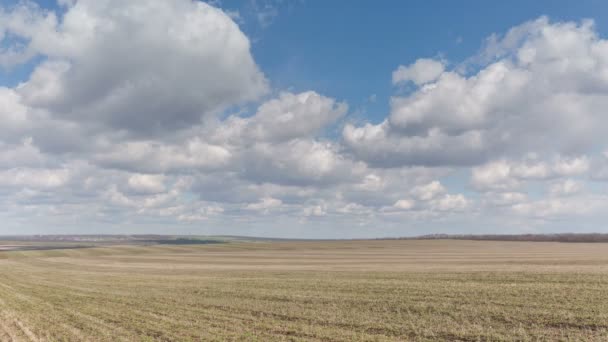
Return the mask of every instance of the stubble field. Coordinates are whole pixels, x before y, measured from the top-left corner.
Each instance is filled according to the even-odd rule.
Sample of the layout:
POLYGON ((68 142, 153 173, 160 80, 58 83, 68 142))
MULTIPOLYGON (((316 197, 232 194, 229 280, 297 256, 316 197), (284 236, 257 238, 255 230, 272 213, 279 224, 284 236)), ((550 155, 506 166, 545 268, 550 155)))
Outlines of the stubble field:
POLYGON ((296 242, 259 242, 177 246, 122 246, 80 249, 0 252, 0 341, 357 341, 414 341, 577 340, 608 341, 608 245, 580 243, 504 242, 440 240, 426 241, 380 241, 296 242))

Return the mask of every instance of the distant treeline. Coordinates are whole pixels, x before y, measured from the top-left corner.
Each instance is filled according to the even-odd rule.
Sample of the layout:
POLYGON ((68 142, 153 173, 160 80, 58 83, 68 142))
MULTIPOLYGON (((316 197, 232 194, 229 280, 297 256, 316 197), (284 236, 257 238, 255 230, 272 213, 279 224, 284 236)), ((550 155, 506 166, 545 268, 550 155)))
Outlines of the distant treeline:
POLYGON ((548 242, 608 242, 608 234, 596 233, 561 233, 559 234, 521 234, 511 235, 493 234, 471 235, 434 234, 402 239, 419 239, 423 240, 442 239, 469 240, 496 241, 525 241, 548 242))
POLYGON ((64 235, 24 235, 4 236, 0 236, 0 240, 7 241, 39 241, 46 242, 50 241, 59 242, 86 241, 125 241, 150 240, 165 239, 169 237, 164 235, 152 235, 148 234, 144 235, 130 235, 108 234, 66 234, 64 235))
POLYGON ((174 244, 184 244, 219 243, 218 239, 208 239, 204 237, 192 236, 166 235, 144 234, 135 235, 101 234, 96 235, 92 234, 86 235, 75 234, 73 235, 34 235, 12 236, 0 236, 0 240, 5 241, 47 242, 80 242, 111 243, 145 243, 174 244))
POLYGON ((179 238, 175 239, 152 240, 147 241, 147 242, 159 244, 172 245, 188 245, 209 244, 220 244, 225 243, 225 241, 215 240, 190 239, 188 238, 179 238))

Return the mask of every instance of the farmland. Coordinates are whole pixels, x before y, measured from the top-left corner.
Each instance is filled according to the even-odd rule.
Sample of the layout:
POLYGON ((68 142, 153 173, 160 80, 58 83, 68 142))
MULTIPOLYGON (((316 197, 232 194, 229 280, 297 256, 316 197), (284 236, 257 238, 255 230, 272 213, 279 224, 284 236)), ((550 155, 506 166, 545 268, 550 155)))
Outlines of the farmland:
POLYGON ((0 341, 224 341, 403 341, 449 340, 456 341, 501 340, 608 340, 608 245, 600 243, 521 242, 447 240, 376 240, 372 241, 243 242, 194 245, 119 245, 64 249, 0 251, 0 341))

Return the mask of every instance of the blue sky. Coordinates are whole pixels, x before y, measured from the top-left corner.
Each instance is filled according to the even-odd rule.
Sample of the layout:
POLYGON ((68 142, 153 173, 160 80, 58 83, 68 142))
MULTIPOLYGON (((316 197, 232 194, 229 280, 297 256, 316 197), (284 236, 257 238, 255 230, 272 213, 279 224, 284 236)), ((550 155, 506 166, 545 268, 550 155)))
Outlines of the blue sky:
MULTIPOLYGON (((386 1, 381 4, 371 1, 353 1, 347 6, 340 2, 308 1, 295 1, 276 6, 279 14, 263 29, 254 18, 244 22, 243 29, 255 39, 252 52, 275 86, 280 89, 292 87, 297 91, 311 89, 316 89, 362 107, 369 116, 379 120, 386 115, 388 99, 394 93, 390 81, 390 75, 397 65, 413 63, 417 58, 441 56, 456 65, 478 51, 483 41, 493 33, 503 33, 510 28, 526 21, 545 15, 557 21, 579 20, 583 18, 595 18, 598 32, 605 33, 606 26, 602 24, 608 21, 608 4, 601 1, 521 1, 499 2, 477 1, 386 1), (377 102, 370 104, 368 100, 374 93, 377 97, 377 102)), ((241 9, 248 14, 249 6, 238 1, 222 1, 222 5, 229 9, 241 9)))
POLYGON ((608 54, 604 53, 608 4, 601 1, 512 1, 507 3, 430 1, 340 2, 312 1, 215 1, 207 4, 186 0, 159 3, 79 0, 60 5, 54 0, 30 2, 6 0, 0 3, 0 119, 0 207, 0 216, 8 223, 0 233, 140 232, 260 235, 294 237, 375 237, 435 233, 538 232, 603 230, 608 172, 607 121, 602 109, 608 104, 608 54))

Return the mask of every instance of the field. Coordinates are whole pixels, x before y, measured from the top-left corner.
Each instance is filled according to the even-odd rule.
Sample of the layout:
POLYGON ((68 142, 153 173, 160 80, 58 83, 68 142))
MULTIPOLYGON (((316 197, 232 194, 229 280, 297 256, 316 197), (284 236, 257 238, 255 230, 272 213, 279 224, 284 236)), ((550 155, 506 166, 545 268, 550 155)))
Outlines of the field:
POLYGON ((0 252, 0 341, 294 341, 416 341, 575 340, 608 341, 608 245, 599 243, 511 242, 438 240, 386 241, 271 242, 237 242, 203 245, 108 246, 92 248, 0 252))

